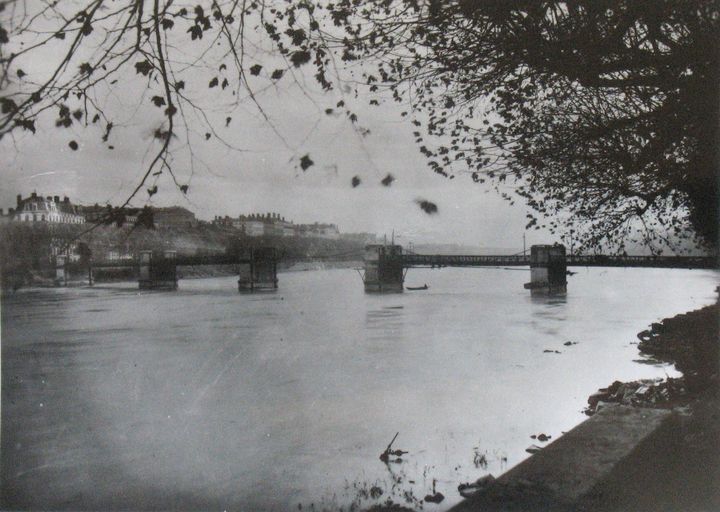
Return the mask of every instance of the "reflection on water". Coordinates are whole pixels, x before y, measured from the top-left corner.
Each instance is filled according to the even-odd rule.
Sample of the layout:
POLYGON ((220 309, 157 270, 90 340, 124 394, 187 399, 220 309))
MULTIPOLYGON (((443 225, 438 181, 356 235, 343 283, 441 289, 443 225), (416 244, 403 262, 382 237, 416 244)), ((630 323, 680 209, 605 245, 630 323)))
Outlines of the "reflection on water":
POLYGON ((121 510, 289 509, 364 506, 389 498, 412 505, 435 488, 448 498, 436 509, 446 509, 458 501, 457 484, 490 473, 497 475, 526 458, 531 435, 542 432, 557 437, 580 422, 587 395, 612 381, 662 376, 673 371, 663 365, 639 364, 635 335, 650 322, 712 302, 717 274, 699 271, 636 269, 582 270, 570 278, 567 298, 532 297, 523 289, 524 273, 490 269, 412 269, 412 282, 429 283, 427 291, 389 295, 365 295, 354 270, 336 270, 282 274, 277 294, 238 295, 234 278, 182 280, 179 292, 138 292, 131 283, 94 288, 25 290, 2 299, 2 508, 121 510), (407 452, 401 462, 385 464, 378 457, 398 431, 393 447, 407 452))

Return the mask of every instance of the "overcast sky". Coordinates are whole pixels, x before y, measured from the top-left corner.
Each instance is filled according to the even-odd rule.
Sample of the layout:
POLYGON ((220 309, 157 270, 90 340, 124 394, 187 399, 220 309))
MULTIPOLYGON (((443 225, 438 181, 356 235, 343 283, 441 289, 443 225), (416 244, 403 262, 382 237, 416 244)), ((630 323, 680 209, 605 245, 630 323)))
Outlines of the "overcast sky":
MULTIPOLYGON (((287 75, 274 87, 267 88, 268 81, 257 82, 258 99, 272 123, 273 130, 253 104, 219 92, 219 88, 207 89, 208 78, 218 67, 200 65, 184 78, 225 142, 238 149, 230 149, 214 136, 205 141, 207 127, 199 117, 188 111, 193 159, 187 148, 187 135, 182 129, 172 144, 174 155, 173 167, 179 184, 190 184, 187 197, 180 192, 166 173, 157 179, 159 190, 149 203, 160 206, 179 205, 191 209, 200 218, 274 211, 300 224, 315 221, 337 223, 342 232, 396 233, 408 241, 464 244, 521 249, 527 210, 522 204, 510 205, 487 185, 475 184, 462 167, 455 168, 456 178, 451 180, 431 172, 411 135, 417 128, 399 113, 409 107, 387 102, 371 107, 362 95, 356 100, 349 90, 324 93, 310 83, 301 88, 287 75), (359 125, 371 131, 363 137, 343 114, 327 115, 324 111, 342 99, 359 115, 359 125), (425 199, 438 205, 438 213, 430 216, 421 210, 416 201, 425 199), (298 159, 307 153, 315 164, 303 173, 298 159), (379 184, 388 172, 396 178, 389 188, 379 184), (357 175, 362 183, 353 189, 351 181, 357 175), (233 117, 226 128, 226 117, 233 117)), ((0 142, 3 176, 0 186, 0 208, 14 207, 16 194, 66 195, 80 204, 102 203, 121 204, 135 187, 158 145, 152 134, 163 121, 161 110, 152 106, 142 92, 146 86, 133 73, 123 75, 118 83, 98 93, 115 125, 108 143, 101 142, 103 126, 54 128, 54 113, 39 119, 37 135, 18 131, 0 142), (80 143, 77 152, 67 147, 71 139, 80 143)), ((43 58, 23 63, 28 76, 40 75, 47 69, 43 58)), ((528 233, 528 243, 549 243, 558 239, 534 230, 528 233)), ((132 203, 138 206, 145 204, 149 197, 143 190, 132 203)))

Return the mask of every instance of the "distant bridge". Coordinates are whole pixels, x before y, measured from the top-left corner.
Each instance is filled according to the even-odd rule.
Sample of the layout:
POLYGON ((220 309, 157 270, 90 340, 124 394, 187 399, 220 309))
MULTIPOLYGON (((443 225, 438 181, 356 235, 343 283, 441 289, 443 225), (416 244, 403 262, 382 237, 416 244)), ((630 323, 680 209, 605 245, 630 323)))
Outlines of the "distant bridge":
MULTIPOLYGON (((712 257, 692 256, 655 256, 593 255, 570 255, 565 256, 566 266, 607 267, 641 267, 664 268, 712 269, 718 266, 717 259, 712 257)), ((531 255, 430 255, 409 253, 400 255, 403 267, 451 267, 508 266, 531 266, 531 255)))
MULTIPOLYGON (((711 269, 719 267, 715 257, 691 256, 638 256, 616 255, 567 255, 563 245, 533 245, 529 254, 503 255, 435 255, 404 253, 401 245, 369 245, 365 249, 363 281, 367 292, 399 292, 403 290, 405 273, 408 268, 425 267, 431 268, 454 267, 489 267, 526 266, 531 270, 531 281, 525 285, 534 293, 538 292, 563 293, 566 289, 567 267, 629 267, 711 269)), ((277 288, 277 266, 279 254, 276 248, 267 247, 249 250, 243 254, 233 254, 177 255, 175 251, 141 251, 139 258, 130 260, 69 262, 65 257, 58 256, 56 271, 56 283, 66 283, 68 271, 87 270, 88 282, 93 283, 93 271, 104 269, 137 269, 138 281, 141 288, 177 289, 177 266, 236 265, 239 274, 238 286, 241 291, 277 288)), ((346 252, 345 257, 353 256, 346 252)))

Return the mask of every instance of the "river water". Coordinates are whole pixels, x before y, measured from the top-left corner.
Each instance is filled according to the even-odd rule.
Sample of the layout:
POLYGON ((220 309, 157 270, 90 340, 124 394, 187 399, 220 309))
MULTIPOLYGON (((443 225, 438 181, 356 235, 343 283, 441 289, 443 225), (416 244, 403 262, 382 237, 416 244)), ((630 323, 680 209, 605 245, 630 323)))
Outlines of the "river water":
POLYGON ((365 295, 357 272, 348 269, 282 273, 277 294, 239 295, 234 278, 182 280, 178 292, 139 292, 131 282, 88 288, 22 290, 2 300, 2 508, 96 510, 314 510, 365 507, 388 499, 411 506, 435 488, 447 497, 441 505, 425 504, 425 510, 445 510, 458 501, 457 485, 489 473, 497 475, 524 459, 533 434, 544 433, 556 438, 582 421, 587 395, 613 381, 677 375, 671 367, 644 362, 637 352, 636 333, 654 321, 712 303, 718 274, 711 271, 640 269, 582 269, 569 279, 567 298, 534 300, 522 286, 530 272, 513 269, 412 269, 407 276, 407 286, 429 284, 429 290, 393 295, 365 295), (385 465, 378 457, 398 431, 393 448, 407 450, 401 461, 385 465))

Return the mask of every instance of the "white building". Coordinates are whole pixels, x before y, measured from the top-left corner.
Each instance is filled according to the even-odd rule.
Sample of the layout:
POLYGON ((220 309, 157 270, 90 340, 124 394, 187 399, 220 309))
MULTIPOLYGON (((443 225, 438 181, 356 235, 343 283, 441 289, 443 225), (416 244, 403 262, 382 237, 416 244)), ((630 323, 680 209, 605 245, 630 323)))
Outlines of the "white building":
POLYGON ((17 195, 17 206, 13 213, 13 220, 25 222, 42 222, 72 224, 81 224, 85 223, 85 218, 80 212, 77 206, 71 203, 66 195, 61 202, 59 196, 47 197, 38 196, 34 191, 30 197, 23 199, 21 195, 17 195))

